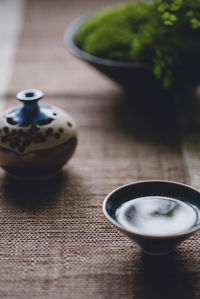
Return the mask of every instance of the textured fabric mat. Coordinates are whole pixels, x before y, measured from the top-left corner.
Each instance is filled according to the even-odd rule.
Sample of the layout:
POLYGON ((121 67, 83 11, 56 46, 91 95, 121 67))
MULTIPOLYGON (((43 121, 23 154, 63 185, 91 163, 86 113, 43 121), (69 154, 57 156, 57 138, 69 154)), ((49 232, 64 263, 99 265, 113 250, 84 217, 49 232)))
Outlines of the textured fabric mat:
POLYGON ((20 89, 37 88, 45 92, 43 103, 54 104, 70 112, 76 120, 79 128, 79 144, 74 157, 58 177, 50 181, 37 183, 20 182, 9 179, 1 170, 0 180, 0 298, 22 298, 113 299, 147 299, 200 298, 199 232, 183 243, 169 256, 156 258, 144 255, 138 246, 116 231, 102 215, 102 202, 107 193, 120 185, 146 179, 166 179, 198 185, 198 137, 195 148, 192 140, 182 142, 173 114, 169 111, 159 114, 148 106, 144 108, 137 99, 133 101, 133 96, 129 96, 118 86, 81 61, 71 55, 65 48, 62 40, 64 30, 74 18, 106 5, 120 3, 124 1, 109 1, 79 0, 73 1, 29 0, 22 3, 23 23, 20 30, 13 62, 11 80, 0 102, 4 108, 16 103, 15 95, 20 89))

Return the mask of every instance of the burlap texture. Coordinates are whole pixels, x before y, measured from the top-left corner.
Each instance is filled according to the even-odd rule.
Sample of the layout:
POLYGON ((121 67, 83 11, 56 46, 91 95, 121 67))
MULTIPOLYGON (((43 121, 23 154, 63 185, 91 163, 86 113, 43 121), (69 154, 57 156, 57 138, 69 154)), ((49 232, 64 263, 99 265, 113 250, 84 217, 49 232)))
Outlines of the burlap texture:
POLYGON ((155 258, 143 255, 138 246, 116 231, 102 215, 102 202, 106 194, 122 184, 145 179, 166 179, 189 183, 190 181, 182 152, 182 147, 176 123, 170 111, 159 116, 155 110, 149 106, 145 109, 133 97, 127 96, 122 89, 67 52, 62 41, 62 35, 67 25, 75 18, 105 5, 118 3, 124 1, 82 1, 53 1, 28 0, 25 9, 25 19, 18 45, 13 74, 6 97, 6 105, 15 104, 15 93, 24 88, 37 88, 43 90, 46 95, 43 103, 54 104, 68 111, 76 119, 79 130, 79 143, 75 156, 58 177, 48 182, 33 183, 13 181, 1 171, 0 190, 0 298, 20 298, 115 299, 147 299, 200 298, 199 270, 199 233, 186 241, 173 253, 167 257, 155 258))

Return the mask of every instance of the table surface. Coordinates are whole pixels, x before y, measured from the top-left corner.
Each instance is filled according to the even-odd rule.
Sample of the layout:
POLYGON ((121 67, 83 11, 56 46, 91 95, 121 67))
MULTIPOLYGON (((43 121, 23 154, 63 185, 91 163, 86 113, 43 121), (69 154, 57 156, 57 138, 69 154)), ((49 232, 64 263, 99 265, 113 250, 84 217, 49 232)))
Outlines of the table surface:
POLYGON ((77 121, 79 132, 79 142, 76 154, 60 175, 53 180, 40 183, 27 183, 10 180, 2 170, 0 174, 0 298, 58 298, 81 299, 128 298, 145 299, 200 298, 200 279, 199 232, 179 246, 176 251, 167 256, 157 258, 144 255, 139 247, 117 231, 104 217, 102 211, 102 200, 111 190, 123 184, 149 179, 166 179, 190 184, 195 187, 199 186, 200 152, 199 133, 181 136, 173 114, 167 110, 168 105, 163 103, 165 113, 159 113, 151 107, 151 93, 142 105, 134 95, 128 96, 122 88, 96 71, 85 63, 72 56, 65 48, 63 42, 63 32, 74 18, 102 7, 122 2, 118 0, 77 0, 73 1, 37 0, 8 0, 0 2, 0 35, 5 43, 0 45, 0 59, 2 67, 0 71, 0 104, 2 109, 16 103, 15 94, 21 89, 34 88, 44 90, 45 96, 43 103, 54 104, 71 113, 77 121))

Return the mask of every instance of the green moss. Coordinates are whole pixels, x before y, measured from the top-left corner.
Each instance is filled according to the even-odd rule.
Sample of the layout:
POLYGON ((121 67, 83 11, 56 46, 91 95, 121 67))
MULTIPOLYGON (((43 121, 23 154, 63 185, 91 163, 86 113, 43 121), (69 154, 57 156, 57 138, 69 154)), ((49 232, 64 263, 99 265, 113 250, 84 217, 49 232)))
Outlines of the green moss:
MULTIPOLYGON (((147 41, 140 35, 140 31, 144 31, 145 28, 141 29, 144 25, 150 23, 155 24, 155 19, 151 17, 156 13, 156 9, 153 6, 142 3, 140 5, 132 3, 129 3, 113 9, 108 9, 97 14, 92 18, 85 22, 77 34, 76 39, 77 45, 90 54, 104 58, 123 60, 135 60, 139 54, 141 57, 141 52, 147 41), (138 25, 142 22, 142 26, 138 25)), ((148 33, 144 35, 150 40, 152 38, 148 33)))
MULTIPOLYGON (((86 52, 96 56, 109 59, 138 62, 149 63, 153 65, 153 72, 156 78, 160 79, 166 88, 171 86, 179 81, 188 82, 192 80, 196 74, 194 70, 194 65, 200 67, 200 60, 199 56, 200 48, 200 31, 191 28, 191 19, 188 19, 186 12, 182 7, 176 14, 176 19, 173 26, 166 26, 163 20, 163 16, 159 11, 155 4, 141 3, 127 3, 118 7, 104 10, 98 13, 84 23, 77 33, 76 38, 77 45, 86 52)), ((198 8, 200 13, 200 4, 198 0, 198 8)), ((191 2, 193 6, 195 2, 191 2)))

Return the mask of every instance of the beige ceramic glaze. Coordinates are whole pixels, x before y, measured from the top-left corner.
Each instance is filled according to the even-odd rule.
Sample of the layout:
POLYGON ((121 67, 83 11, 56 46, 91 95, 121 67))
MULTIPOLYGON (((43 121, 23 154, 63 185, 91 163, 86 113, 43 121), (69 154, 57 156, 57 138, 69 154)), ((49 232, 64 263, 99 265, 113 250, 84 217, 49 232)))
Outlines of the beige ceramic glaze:
POLYGON ((20 106, 14 106, 3 112, 0 116, 0 166, 10 174, 16 177, 30 179, 38 179, 50 176, 55 173, 70 159, 74 152, 77 144, 77 130, 75 121, 70 114, 55 106, 48 106, 38 105, 38 100, 44 95, 41 91, 32 89, 19 92, 17 98, 24 104, 20 106))
POLYGON ((68 141, 73 137, 77 137, 77 131, 75 122, 71 116, 66 112, 54 106, 54 108, 57 113, 57 119, 53 120, 52 124, 39 126, 38 127, 39 130, 35 130, 31 126, 25 127, 16 125, 12 125, 7 122, 5 116, 7 112, 16 107, 9 109, 2 114, 0 118, 0 147, 14 151, 18 154, 23 155, 29 152, 55 147, 68 141), (11 143, 15 141, 16 137, 20 139, 21 146, 23 146, 23 142, 28 139, 27 138, 33 141, 21 151, 19 150, 19 146, 13 148, 11 143), (4 137, 7 137, 7 141, 4 141, 4 137))

